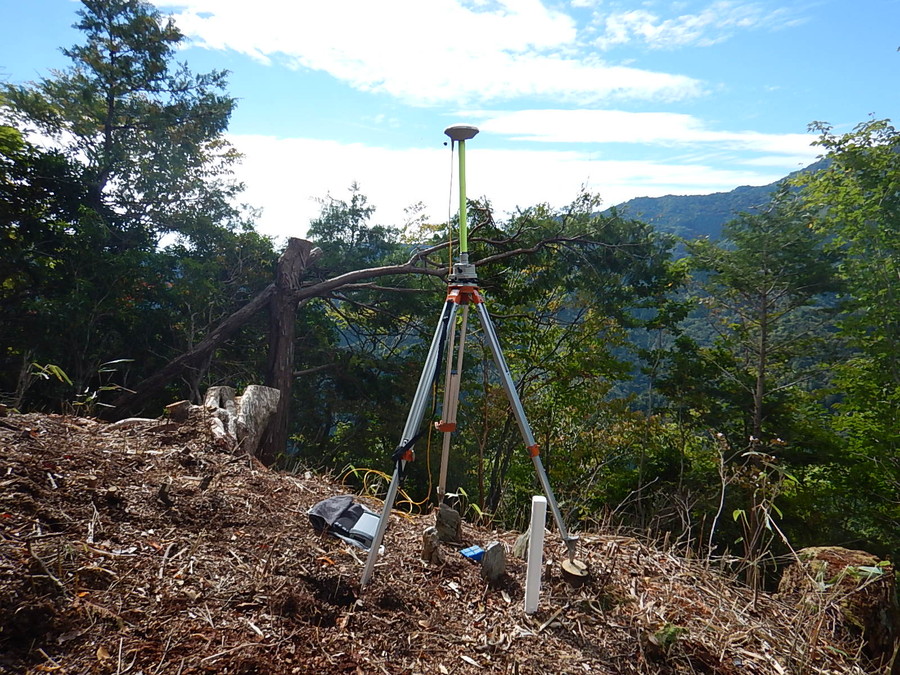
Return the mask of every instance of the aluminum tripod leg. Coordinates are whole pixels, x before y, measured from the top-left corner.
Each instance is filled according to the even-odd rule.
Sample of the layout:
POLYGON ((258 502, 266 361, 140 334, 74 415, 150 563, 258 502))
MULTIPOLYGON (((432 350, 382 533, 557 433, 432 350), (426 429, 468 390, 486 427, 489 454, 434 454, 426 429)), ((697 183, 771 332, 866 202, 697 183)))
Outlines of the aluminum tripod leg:
MULTIPOLYGON (((442 421, 456 426, 460 383, 462 372, 464 350, 466 338, 469 304, 464 304, 462 311, 462 316, 455 371, 453 367, 453 340, 451 339, 447 354, 447 370, 445 382, 443 413, 446 417, 442 421)), ((445 495, 449 460, 449 453, 452 431, 444 431, 442 441, 442 449, 438 489, 437 487, 438 503, 442 503, 445 495)), ((455 329, 451 335, 455 335, 455 329)))
MULTIPOLYGON (((429 398, 429 394, 439 362, 442 345, 448 330, 453 328, 458 305, 448 300, 444 306, 426 359, 407 419, 399 447, 403 447, 414 438, 421 424, 429 398)), ((367 585, 371 580, 378 554, 396 497, 399 487, 401 472, 407 462, 401 459, 395 467, 378 525, 368 556, 361 580, 361 586, 367 585)))
POLYGON ((534 467, 551 510, 556 524, 562 538, 566 545, 570 561, 574 559, 578 537, 568 533, 560 510, 550 485, 549 480, 537 450, 537 444, 524 412, 523 407, 500 346, 493 323, 485 305, 482 301, 476 305, 489 346, 500 374, 504 389, 509 400, 523 439, 531 455, 534 467))

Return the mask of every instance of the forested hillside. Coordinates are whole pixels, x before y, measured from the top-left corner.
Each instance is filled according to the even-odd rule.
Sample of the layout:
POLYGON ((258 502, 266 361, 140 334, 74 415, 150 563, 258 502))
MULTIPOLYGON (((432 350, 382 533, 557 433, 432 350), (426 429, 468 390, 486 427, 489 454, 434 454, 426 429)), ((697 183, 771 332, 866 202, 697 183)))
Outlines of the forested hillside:
MULTIPOLYGON (((691 198, 672 198, 654 215, 631 202, 611 213, 600 213, 600 195, 582 194, 562 210, 539 203, 502 219, 485 203, 469 203, 469 240, 479 278, 520 396, 566 517, 576 530, 616 524, 660 535, 694 556, 726 561, 752 585, 770 584, 775 567, 788 548, 833 542, 896 559, 900 551, 900 165, 900 135, 888 120, 866 120, 848 134, 817 128, 827 167, 793 177, 783 189, 738 189, 718 211, 681 212, 691 198), (690 235, 728 216, 719 238, 685 244, 658 226, 665 214, 671 230, 690 235), (619 395, 638 368, 642 386, 619 395)), ((258 232, 231 171, 240 158, 225 137, 234 102, 224 72, 197 74, 174 60, 183 35, 146 1, 92 0, 80 12, 81 43, 64 51, 72 66, 28 85, 4 85, 0 94, 0 400, 6 408, 120 418, 136 414, 159 415, 164 405, 183 398, 197 402, 210 385, 267 384, 283 392, 281 407, 260 456, 268 465, 329 471, 365 480, 390 467, 445 294, 451 251, 447 223, 419 223, 415 230, 377 221, 375 206, 355 187, 346 199, 326 197, 307 237, 282 251, 258 232)), ((462 369, 458 429, 453 432, 449 487, 463 498, 467 518, 517 526, 537 485, 478 322, 472 322, 462 369)), ((440 372, 407 478, 406 491, 417 501, 434 500, 444 371, 440 372)))
MULTIPOLYGON (((766 208, 781 181, 763 186, 739 186, 730 191, 703 195, 668 195, 660 197, 640 197, 629 200, 614 207, 622 216, 642 220, 662 231, 688 239, 706 236, 715 239, 720 237, 723 226, 743 212, 751 213, 766 208)), ((789 181, 796 178, 802 173, 811 173, 827 167, 827 160, 821 160, 800 171, 792 173, 784 179, 789 181)))

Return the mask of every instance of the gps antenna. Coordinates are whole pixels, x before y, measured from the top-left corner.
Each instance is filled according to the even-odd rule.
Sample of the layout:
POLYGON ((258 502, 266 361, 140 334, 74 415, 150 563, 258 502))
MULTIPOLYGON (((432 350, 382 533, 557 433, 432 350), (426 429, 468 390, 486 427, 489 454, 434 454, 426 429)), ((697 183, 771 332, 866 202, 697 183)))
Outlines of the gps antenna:
POLYGON ((479 133, 478 127, 460 124, 448 127, 444 132, 450 139, 458 145, 459 169, 459 243, 460 249, 459 262, 455 265, 452 277, 456 278, 475 279, 474 266, 470 265, 468 257, 466 179, 465 168, 465 142, 479 133))

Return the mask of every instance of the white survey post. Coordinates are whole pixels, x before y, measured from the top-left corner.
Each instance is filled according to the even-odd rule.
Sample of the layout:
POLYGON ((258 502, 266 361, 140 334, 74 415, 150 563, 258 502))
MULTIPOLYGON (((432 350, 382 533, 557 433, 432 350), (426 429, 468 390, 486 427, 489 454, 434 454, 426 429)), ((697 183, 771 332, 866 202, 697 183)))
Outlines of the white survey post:
POLYGON ((525 614, 533 614, 537 610, 539 599, 541 575, 543 563, 543 548, 547 501, 545 496, 533 496, 532 503, 529 542, 526 577, 525 604, 525 614))

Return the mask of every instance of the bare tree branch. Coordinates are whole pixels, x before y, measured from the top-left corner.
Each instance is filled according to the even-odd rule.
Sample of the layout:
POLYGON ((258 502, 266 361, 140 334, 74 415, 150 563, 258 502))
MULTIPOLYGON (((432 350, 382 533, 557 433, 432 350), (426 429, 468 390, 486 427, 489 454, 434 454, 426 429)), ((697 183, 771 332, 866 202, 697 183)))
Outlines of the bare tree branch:
POLYGON ((334 367, 335 363, 328 363, 321 365, 300 370, 296 370, 292 372, 293 377, 302 377, 326 370, 334 367))
MULTIPOLYGON (((384 291, 394 293, 432 293, 433 289, 406 288, 400 287, 384 286, 369 282, 371 283, 348 284, 340 288, 341 291, 356 290, 371 290, 384 291)), ((331 294, 329 297, 340 299, 342 297, 336 294, 331 294)))
MULTIPOLYGON (((113 416, 121 416, 141 406, 187 367, 201 360, 230 338, 242 326, 259 311, 267 307, 276 293, 276 284, 272 283, 245 305, 225 319, 189 352, 179 355, 150 377, 134 386, 135 393, 123 393, 113 401, 109 414, 113 416)), ((405 263, 352 271, 331 279, 300 287, 293 295, 293 300, 297 305, 310 298, 326 296, 338 289, 368 279, 404 274, 417 274, 442 278, 447 274, 447 267, 437 267, 427 261, 427 256, 446 247, 446 242, 415 252, 405 263)))

